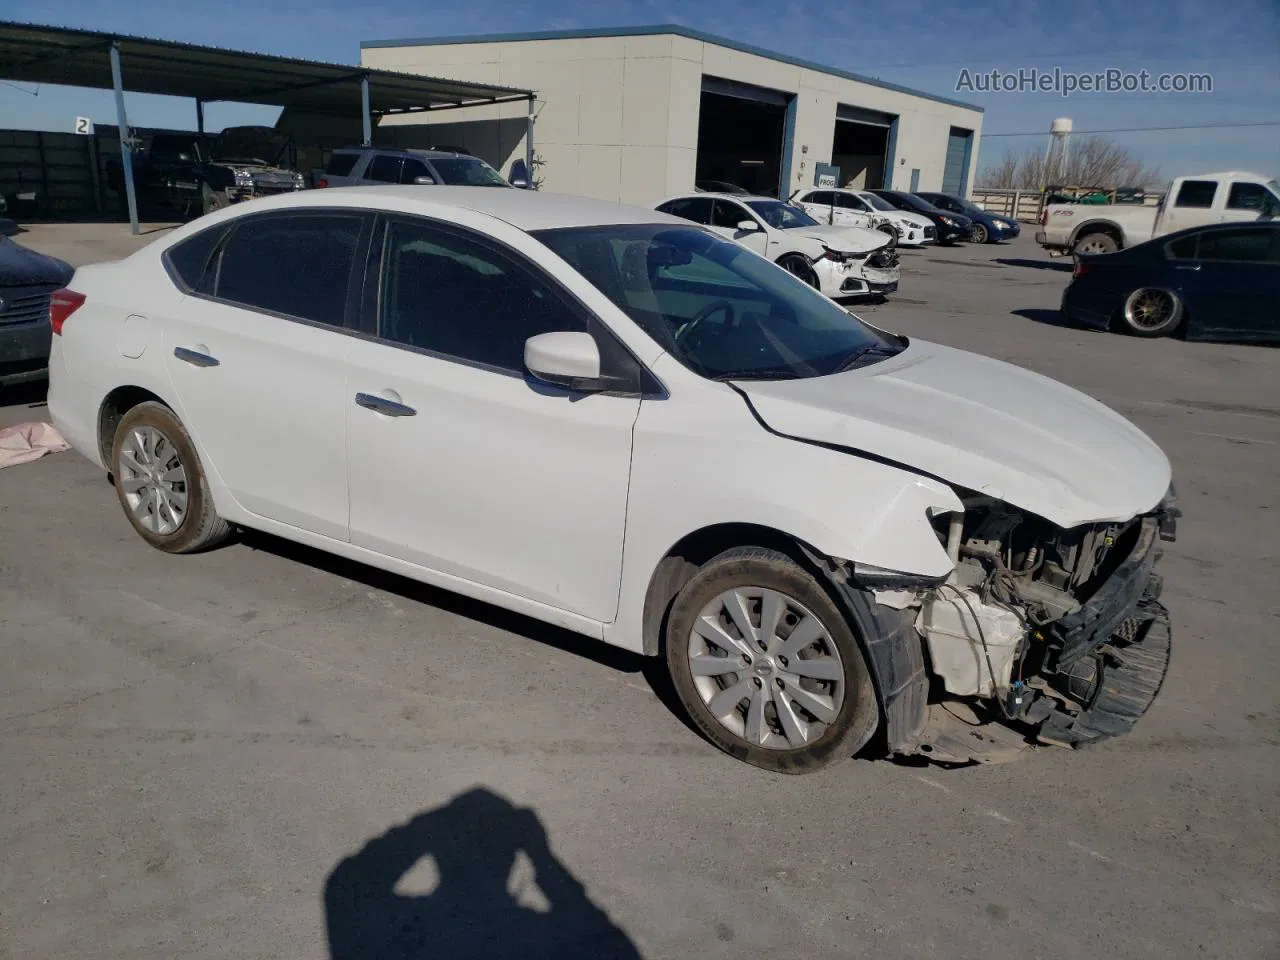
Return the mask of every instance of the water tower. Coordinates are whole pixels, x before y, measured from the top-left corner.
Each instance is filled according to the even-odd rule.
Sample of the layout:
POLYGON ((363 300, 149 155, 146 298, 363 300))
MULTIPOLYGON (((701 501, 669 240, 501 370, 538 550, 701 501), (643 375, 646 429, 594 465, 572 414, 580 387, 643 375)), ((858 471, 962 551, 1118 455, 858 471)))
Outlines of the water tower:
POLYGON ((1043 175, 1046 187, 1052 183, 1055 174, 1063 174, 1067 171, 1069 151, 1069 140, 1073 125, 1071 118, 1061 117, 1052 121, 1050 128, 1050 135, 1046 150, 1043 175))

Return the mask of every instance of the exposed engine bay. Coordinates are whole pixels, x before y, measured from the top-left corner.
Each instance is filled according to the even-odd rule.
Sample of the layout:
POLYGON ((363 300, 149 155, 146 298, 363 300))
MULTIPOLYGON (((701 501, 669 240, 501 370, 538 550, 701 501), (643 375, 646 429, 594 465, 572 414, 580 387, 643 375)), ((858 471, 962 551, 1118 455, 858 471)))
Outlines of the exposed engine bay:
POLYGON ((876 591, 878 601, 916 613, 914 626, 923 641, 930 680, 931 719, 920 737, 919 752, 944 760, 989 760, 1009 746, 1020 749, 1033 741, 1073 746, 1125 732, 1150 706, 1167 670, 1169 642, 1168 616, 1158 601, 1162 581, 1153 569, 1160 554, 1158 541, 1174 539, 1177 513, 1171 494, 1156 512, 1119 523, 1097 523, 1066 529, 987 496, 963 496, 964 512, 937 517, 934 524, 955 566, 947 581, 904 602, 903 591, 876 591), (966 731, 995 721, 1017 734, 992 738, 966 731))

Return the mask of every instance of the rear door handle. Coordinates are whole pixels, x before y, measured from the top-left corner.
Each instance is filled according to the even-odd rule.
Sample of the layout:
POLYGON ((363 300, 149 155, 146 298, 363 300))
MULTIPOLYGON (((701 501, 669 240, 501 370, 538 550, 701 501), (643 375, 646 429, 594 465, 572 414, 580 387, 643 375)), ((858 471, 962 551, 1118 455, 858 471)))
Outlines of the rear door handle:
POLYGON ((198 367, 214 367, 220 365, 220 361, 211 355, 183 347, 175 347, 174 356, 183 361, 198 367))
POLYGON ((416 415, 416 409, 400 403, 376 395, 365 393, 357 393, 354 398, 357 405, 389 416, 396 417, 412 416, 416 415))
POLYGON ((1201 270, 1201 264, 1182 265, 1176 265, 1176 269, 1184 271, 1197 272, 1201 270))

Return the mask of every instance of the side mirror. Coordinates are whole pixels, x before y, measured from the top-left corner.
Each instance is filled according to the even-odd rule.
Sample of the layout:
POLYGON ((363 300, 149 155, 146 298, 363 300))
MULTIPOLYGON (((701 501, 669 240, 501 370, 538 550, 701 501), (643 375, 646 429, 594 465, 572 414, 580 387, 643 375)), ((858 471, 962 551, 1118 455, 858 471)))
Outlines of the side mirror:
POLYGON ((513 187, 520 189, 529 189, 531 186, 531 178, 529 172, 528 166, 523 159, 517 159, 512 163, 509 174, 508 181, 513 187))
POLYGON ((736 229, 742 232, 756 232, 759 228, 755 220, 742 220, 737 224, 736 229))
POLYGON ((415 176, 412 182, 416 185, 434 185, 436 182, 434 178, 425 175, 423 176, 415 176))
POLYGON ((556 331, 533 336, 526 340, 524 354, 525 366, 535 378, 554 385, 584 391, 607 389, 609 385, 601 377, 601 358, 599 348, 594 338, 586 332, 556 331))

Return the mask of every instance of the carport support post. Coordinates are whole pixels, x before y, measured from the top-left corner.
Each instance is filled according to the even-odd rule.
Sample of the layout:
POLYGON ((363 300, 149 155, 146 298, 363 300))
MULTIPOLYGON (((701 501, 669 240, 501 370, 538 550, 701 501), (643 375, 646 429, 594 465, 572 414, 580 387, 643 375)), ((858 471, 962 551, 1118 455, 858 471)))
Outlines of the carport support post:
POLYGON ((528 102, 528 109, 526 125, 526 154, 525 158, 526 172, 529 181, 528 185, 529 189, 534 189, 534 135, 535 101, 534 96, 530 95, 528 102))
POLYGON ((120 142, 122 168, 132 235, 138 235, 140 231, 134 182, 127 116, 124 101, 122 77, 118 42, 113 41, 109 50, 120 142))
POLYGON ((196 108, 197 132, 201 142, 205 132, 204 107, 204 101, 197 98, 195 102, 196 108))
POLYGON ((372 136, 372 123, 370 101, 369 79, 367 74, 361 77, 362 127, 363 138, 362 145, 366 147, 371 146, 372 136))

